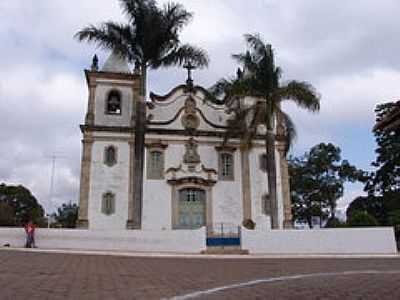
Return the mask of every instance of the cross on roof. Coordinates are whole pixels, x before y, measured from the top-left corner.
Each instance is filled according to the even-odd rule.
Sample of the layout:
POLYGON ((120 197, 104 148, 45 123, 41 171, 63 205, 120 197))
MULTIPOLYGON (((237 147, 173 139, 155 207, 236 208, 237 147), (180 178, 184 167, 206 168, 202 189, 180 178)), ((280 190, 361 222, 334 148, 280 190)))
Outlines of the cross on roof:
POLYGON ((196 69, 196 68, 190 61, 186 63, 183 67, 183 68, 187 69, 188 75, 187 81, 186 81, 188 85, 192 85, 193 83, 192 74, 192 70, 196 69))

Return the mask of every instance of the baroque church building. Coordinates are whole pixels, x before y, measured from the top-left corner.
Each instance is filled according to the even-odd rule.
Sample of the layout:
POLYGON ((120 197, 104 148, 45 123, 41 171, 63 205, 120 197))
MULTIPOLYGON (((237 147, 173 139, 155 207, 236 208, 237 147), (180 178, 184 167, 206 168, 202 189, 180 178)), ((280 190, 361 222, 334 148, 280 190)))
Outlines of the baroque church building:
MULTIPOLYGON (((136 102, 144 100, 140 95, 141 77, 139 72, 131 71, 127 63, 115 54, 111 54, 100 71, 95 60, 91 69, 85 71, 89 92, 85 122, 81 127, 83 139, 78 227, 93 229, 119 229, 166 230, 195 229, 205 226, 218 226, 224 224, 231 226, 241 226, 244 221, 253 220, 257 229, 284 228, 291 226, 291 213, 288 174, 284 142, 277 139, 275 155, 277 203, 272 206, 269 200, 265 149, 264 128, 259 128, 260 132, 249 150, 245 150, 239 138, 226 139, 227 121, 233 117, 225 103, 207 99, 205 89, 194 85, 189 73, 186 84, 178 85, 165 95, 150 94, 150 99, 145 104, 145 123, 143 189, 141 203, 135 201, 135 123, 137 119, 136 102), (271 215, 276 216, 276 226, 271 226, 271 215)), ((245 99, 242 104, 251 103, 255 99, 245 99)))

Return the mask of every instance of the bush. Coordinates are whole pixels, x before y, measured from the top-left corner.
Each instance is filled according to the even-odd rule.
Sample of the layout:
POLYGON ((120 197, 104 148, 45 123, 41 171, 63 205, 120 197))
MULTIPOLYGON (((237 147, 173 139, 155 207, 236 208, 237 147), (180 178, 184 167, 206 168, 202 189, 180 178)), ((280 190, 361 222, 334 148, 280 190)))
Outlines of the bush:
POLYGON ((254 230, 256 225, 254 221, 250 219, 245 219, 242 223, 243 226, 247 229, 254 230))
POLYGON ((379 226, 379 224, 375 217, 372 216, 366 212, 362 211, 360 211, 353 214, 352 215, 348 221, 348 225, 352 227, 364 227, 375 226, 379 226))
POLYGON ((346 227, 346 225, 345 223, 340 221, 339 219, 335 217, 336 218, 329 218, 325 226, 325 228, 341 228, 346 227))
POLYGON ((388 221, 389 225, 396 226, 400 226, 400 210, 396 209, 398 210, 394 210, 388 213, 388 221))

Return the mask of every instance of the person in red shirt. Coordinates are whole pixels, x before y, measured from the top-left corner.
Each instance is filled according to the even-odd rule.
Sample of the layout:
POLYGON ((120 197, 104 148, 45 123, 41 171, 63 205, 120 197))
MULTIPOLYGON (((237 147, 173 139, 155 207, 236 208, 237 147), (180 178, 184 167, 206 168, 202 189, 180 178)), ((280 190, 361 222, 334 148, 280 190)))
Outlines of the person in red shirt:
POLYGON ((35 230, 36 226, 34 225, 32 221, 29 221, 28 224, 25 225, 25 229, 27 240, 26 238, 26 243, 25 247, 28 248, 36 248, 35 243, 35 237, 34 239, 35 230))

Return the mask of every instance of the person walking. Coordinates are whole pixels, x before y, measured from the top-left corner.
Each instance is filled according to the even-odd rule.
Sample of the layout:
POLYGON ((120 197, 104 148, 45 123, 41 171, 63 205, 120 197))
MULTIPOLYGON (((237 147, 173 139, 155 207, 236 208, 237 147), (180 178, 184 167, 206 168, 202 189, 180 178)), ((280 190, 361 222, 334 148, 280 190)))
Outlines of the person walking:
POLYGON ((35 228, 36 228, 35 224, 31 221, 30 221, 25 225, 26 239, 26 243, 25 247, 28 248, 36 248, 35 241, 35 228))

